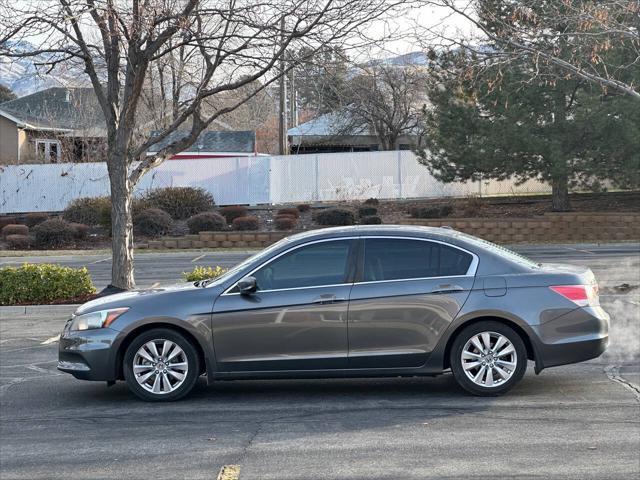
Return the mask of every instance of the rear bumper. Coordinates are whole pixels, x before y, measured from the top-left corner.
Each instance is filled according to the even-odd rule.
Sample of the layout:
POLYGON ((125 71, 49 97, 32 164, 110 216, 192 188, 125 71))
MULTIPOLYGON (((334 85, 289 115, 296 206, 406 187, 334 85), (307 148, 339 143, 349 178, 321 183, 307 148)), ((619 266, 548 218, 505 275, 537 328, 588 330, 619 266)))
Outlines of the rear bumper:
POLYGON ((537 326, 532 327, 538 338, 535 343, 536 373, 546 368, 580 362, 599 357, 606 349, 609 342, 609 326, 610 316, 600 307, 585 307, 576 309, 566 314, 537 326))
POLYGON ((65 328, 59 341, 58 370, 71 374, 78 379, 100 381, 109 381, 116 380, 115 356, 112 350, 112 346, 120 332, 107 328, 91 330, 70 332, 65 328))

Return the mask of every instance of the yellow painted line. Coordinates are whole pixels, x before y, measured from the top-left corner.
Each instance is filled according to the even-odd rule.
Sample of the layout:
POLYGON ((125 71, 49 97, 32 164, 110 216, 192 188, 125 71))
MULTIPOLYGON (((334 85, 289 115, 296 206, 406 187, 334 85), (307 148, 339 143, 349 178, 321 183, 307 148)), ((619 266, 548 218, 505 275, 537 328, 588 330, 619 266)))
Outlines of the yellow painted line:
POLYGON ((221 468, 216 480, 238 480, 240 473, 240 465, 225 465, 221 468))
POLYGON ((56 335, 56 336, 49 338, 40 343, 42 345, 47 345, 53 343, 58 342, 60 338, 60 335, 56 335))

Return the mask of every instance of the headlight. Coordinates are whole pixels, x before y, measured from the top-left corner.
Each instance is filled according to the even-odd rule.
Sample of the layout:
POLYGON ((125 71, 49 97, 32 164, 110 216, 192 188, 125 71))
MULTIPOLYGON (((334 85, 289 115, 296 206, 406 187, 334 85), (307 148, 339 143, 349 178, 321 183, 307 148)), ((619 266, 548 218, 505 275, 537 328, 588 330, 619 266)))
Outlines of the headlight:
POLYGON ((97 311, 77 316, 73 318, 70 328, 73 331, 78 331, 108 327, 112 322, 129 309, 128 307, 114 309, 97 311))

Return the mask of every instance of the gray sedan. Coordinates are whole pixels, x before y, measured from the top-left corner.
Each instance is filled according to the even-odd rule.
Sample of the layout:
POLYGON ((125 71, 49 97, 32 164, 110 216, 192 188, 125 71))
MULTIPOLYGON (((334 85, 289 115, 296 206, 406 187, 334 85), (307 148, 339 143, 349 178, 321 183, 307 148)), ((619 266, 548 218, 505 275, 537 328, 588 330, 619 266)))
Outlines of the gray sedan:
POLYGON ((539 264, 499 246, 450 229, 397 226, 357 226, 317 230, 288 237, 239 264, 219 278, 171 287, 128 292, 104 297, 81 305, 65 326, 60 341, 58 368, 80 379, 113 382, 124 379, 133 393, 144 400, 171 401, 187 395, 202 374, 208 382, 233 379, 383 376, 434 376, 450 370, 461 387, 475 395, 499 395, 511 389, 523 376, 530 359, 537 373, 548 367, 583 361, 603 354, 608 342, 609 315, 599 306, 597 284, 590 269, 558 264, 539 264))

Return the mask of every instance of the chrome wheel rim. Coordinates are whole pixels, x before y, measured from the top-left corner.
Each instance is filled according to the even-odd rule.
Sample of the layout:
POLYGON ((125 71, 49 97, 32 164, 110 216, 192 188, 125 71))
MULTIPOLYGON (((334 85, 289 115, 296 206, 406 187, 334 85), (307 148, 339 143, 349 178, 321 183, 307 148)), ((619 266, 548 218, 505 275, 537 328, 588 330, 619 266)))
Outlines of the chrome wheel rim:
POLYGON ((150 393, 161 395, 173 392, 183 384, 187 376, 188 370, 188 362, 185 352, 174 342, 164 339, 156 339, 143 344, 136 353, 133 360, 133 373, 139 385, 150 393))
POLYGON ((505 384, 513 375, 517 366, 517 354, 515 348, 508 338, 499 333, 489 331, 476 334, 467 341, 463 348, 461 356, 462 367, 466 375, 474 384, 486 388, 494 388, 505 384))

